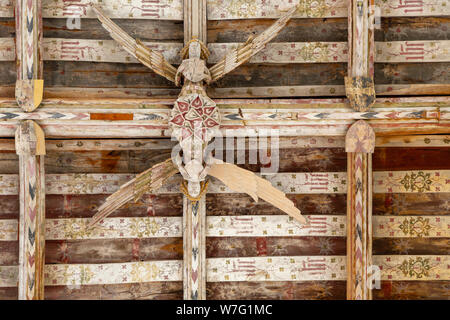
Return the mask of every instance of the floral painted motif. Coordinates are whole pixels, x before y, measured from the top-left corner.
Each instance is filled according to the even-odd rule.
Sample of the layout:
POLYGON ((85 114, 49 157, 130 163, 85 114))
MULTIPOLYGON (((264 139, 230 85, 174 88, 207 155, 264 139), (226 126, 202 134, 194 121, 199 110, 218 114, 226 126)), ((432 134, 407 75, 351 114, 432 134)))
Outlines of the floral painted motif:
POLYGON ((429 259, 420 257, 416 257, 418 258, 410 258, 406 260, 405 259, 399 268, 403 273, 406 276, 410 276, 408 277, 419 279, 425 276, 429 276, 428 270, 429 271, 430 270, 429 259))
POLYGON ((419 237, 428 236, 430 231, 431 227, 429 223, 429 218, 425 218, 425 219, 421 217, 416 218, 412 217, 409 219, 405 219, 404 221, 399 227, 403 232, 406 235, 415 236, 419 237))
POLYGON ((429 191, 431 186, 432 182, 430 178, 431 173, 425 173, 421 171, 417 173, 412 172, 411 174, 406 174, 402 180, 400 182, 404 187, 406 191, 411 191, 424 192, 425 190, 429 191))

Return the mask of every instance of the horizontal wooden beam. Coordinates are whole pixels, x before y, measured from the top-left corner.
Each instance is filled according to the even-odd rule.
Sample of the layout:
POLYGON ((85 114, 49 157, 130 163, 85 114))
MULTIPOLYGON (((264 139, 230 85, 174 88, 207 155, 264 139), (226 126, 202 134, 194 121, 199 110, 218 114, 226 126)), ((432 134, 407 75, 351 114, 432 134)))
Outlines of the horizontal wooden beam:
MULTIPOLYGON (((254 281, 277 281, 346 280, 346 267, 345 256, 287 256, 285 257, 248 257, 216 258, 206 259, 207 282, 254 281)), ((182 261, 176 260, 154 261, 119 263, 97 264, 54 264, 45 266, 46 277, 45 286, 61 286, 134 283, 162 281, 182 281, 182 261)), ((445 280, 450 277, 450 255, 386 255, 380 256, 374 255, 373 264, 381 267, 381 280, 401 281, 408 280, 416 281, 445 280)), ((0 287, 17 287, 17 266, 0 266, 0 287)))
MULTIPOLYGON (((168 139, 108 139, 94 140, 91 139, 87 140, 46 140, 46 151, 76 151, 121 150, 171 150, 177 143, 168 139)), ((406 136, 389 136, 376 138, 376 147, 450 147, 450 135, 408 135, 406 136)), ((344 148, 344 138, 340 136, 331 136, 327 137, 319 136, 305 136, 301 137, 279 137, 279 149, 286 149, 313 148, 344 148)), ((14 139, 0 139, 0 150, 5 151, 15 151, 14 139)), ((245 140, 245 146, 237 145, 232 147, 228 146, 224 143, 223 147, 226 151, 231 148, 235 150, 249 150, 253 148, 247 137, 245 140)), ((270 146, 270 137, 268 141, 270 146)))
MULTIPOLYGON (((112 18, 137 19, 183 20, 182 0, 161 0, 157 2, 150 2, 143 0, 134 0, 127 2, 116 0, 105 0, 101 2, 94 1, 102 6, 103 10, 112 18)), ((292 7, 293 3, 289 1, 266 0, 263 7, 260 1, 249 2, 244 6, 236 5, 235 3, 208 1, 207 10, 209 20, 250 19, 258 18, 265 19, 274 19, 279 17, 282 12, 292 7)), ((445 16, 450 14, 449 6, 442 5, 440 1, 429 0, 406 2, 399 0, 376 0, 375 5, 381 9, 381 16, 386 17, 445 16)), ((88 7, 90 0, 81 0, 74 3, 59 0, 43 3, 43 18, 65 18, 70 17, 95 18, 94 13, 88 7)), ((345 0, 326 0, 321 2, 316 6, 312 6, 310 2, 305 2, 293 18, 316 18, 347 17, 347 4, 345 0)), ((13 0, 0 0, 0 17, 13 17, 13 0)))
MULTIPOLYGON (((221 129, 223 135, 247 136, 268 135, 271 129, 277 129, 279 136, 343 136, 356 119, 367 119, 374 129, 378 136, 393 135, 448 133, 450 125, 450 103, 447 97, 418 97, 416 98, 378 98, 373 107, 373 112, 352 112, 345 99, 216 99, 223 118, 221 129)), ((11 137, 21 119, 37 120, 49 138, 69 137, 74 138, 137 138, 170 137, 167 118, 174 99, 115 99, 93 100, 49 99, 44 100, 38 112, 27 114, 17 109, 14 99, 0 99, 3 108, 1 108, 0 137, 11 137)))
MULTIPOLYGON (((113 40, 66 39, 52 38, 44 38, 43 43, 43 59, 47 61, 78 61, 101 62, 132 63, 139 63, 113 40)), ((348 43, 344 42, 285 42, 283 43, 268 43, 265 49, 250 59, 248 63, 326 63, 347 62, 348 43)), ((403 41, 375 42, 375 62, 382 63, 434 62, 450 62, 450 40, 438 40, 434 41, 403 41)), ((154 50, 160 51, 170 63, 177 64, 181 62, 179 53, 183 46, 183 43, 156 43, 146 42, 147 46, 154 50)), ((230 50, 237 47, 240 43, 211 43, 207 45, 211 53, 208 63, 216 63, 230 50)), ((0 61, 13 61, 15 57, 15 47, 13 38, 0 38, 0 61)))
MULTIPOLYGON (((346 218, 342 215, 306 215, 310 225, 300 225, 287 215, 248 215, 244 216, 207 216, 206 221, 206 237, 309 237, 313 236, 322 237, 346 237, 346 218)), ((149 217, 127 218, 106 218, 95 228, 87 231, 85 230, 90 218, 47 219, 45 240, 72 240, 146 238, 171 237, 182 237, 182 217, 149 217)), ((373 238, 450 238, 450 216, 373 216, 373 238)), ((0 223, 0 241, 15 241, 18 236, 18 219, 2 219, 0 223)))
MULTIPOLYGON (((443 193, 450 192, 450 170, 411 170, 407 171, 377 171, 373 173, 373 193, 443 193)), ((261 175, 282 191, 289 194, 343 194, 347 192, 347 172, 330 172, 300 173, 279 173, 271 175, 261 175)), ((46 194, 110 194, 118 190, 120 186, 136 176, 133 174, 46 174, 46 194)), ((2 182, 0 186, 0 195, 18 195, 18 174, 2 174, 0 178, 2 182)), ((179 188, 181 176, 177 175, 170 179, 167 184, 158 190, 156 194, 171 193, 180 193, 179 188)), ((235 193, 213 178, 208 189, 208 193, 235 193)))
MULTIPOLYGON (((111 18, 136 19, 150 19, 173 20, 183 20, 183 15, 182 0, 161 0, 157 1, 137 0, 133 0, 125 2, 120 0, 105 0, 101 1, 81 0, 75 1, 56 0, 52 1, 44 1, 42 5, 42 18, 71 18, 75 17, 86 18, 97 18, 90 6, 90 2, 95 3, 100 6, 111 18)), ((0 17, 13 17, 13 0, 0 0, 0 17)))
MULTIPOLYGON (((207 88, 208 96, 218 99, 247 98, 257 99, 266 98, 311 97, 341 97, 345 96, 345 90, 344 85, 300 85, 298 86, 236 87, 211 87, 207 88)), ((69 87, 46 87, 44 90, 44 95, 46 99, 75 99, 81 96, 91 100, 96 99, 98 101, 116 99, 148 99, 148 97, 167 98, 175 98, 180 94, 180 89, 176 88, 91 88, 69 87)), ((428 95, 435 96, 450 95, 450 84, 441 83, 427 84, 414 83, 412 84, 383 84, 375 85, 375 89, 378 96, 419 96, 428 95)), ((0 86, 0 97, 6 98, 14 96, 14 87, 10 86, 0 86)))

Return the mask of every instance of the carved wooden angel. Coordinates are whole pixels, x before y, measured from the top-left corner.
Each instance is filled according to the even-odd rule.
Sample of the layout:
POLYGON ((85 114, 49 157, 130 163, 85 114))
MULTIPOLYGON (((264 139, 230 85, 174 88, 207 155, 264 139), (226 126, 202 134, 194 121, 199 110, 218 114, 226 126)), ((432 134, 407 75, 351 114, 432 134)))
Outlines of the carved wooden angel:
POLYGON ((220 124, 219 110, 213 100, 207 96, 205 86, 219 79, 247 61, 258 52, 281 31, 298 8, 293 7, 270 27, 258 36, 248 39, 247 42, 230 51, 216 64, 208 69, 206 64, 209 54, 207 47, 199 40, 193 39, 181 50, 182 62, 178 69, 167 62, 161 53, 147 48, 143 43, 130 37, 97 7, 92 5, 103 26, 110 34, 126 51, 155 72, 182 87, 181 92, 172 109, 169 124, 172 131, 172 137, 176 138, 182 148, 174 158, 160 163, 145 171, 124 185, 115 193, 108 197, 90 223, 90 227, 132 199, 136 201, 146 192, 154 191, 163 185, 167 179, 179 172, 187 182, 187 186, 183 181, 181 188, 184 194, 192 201, 198 200, 206 190, 207 184, 205 180, 208 175, 214 176, 234 191, 247 193, 256 201, 261 198, 287 213, 301 223, 305 224, 306 220, 292 202, 280 191, 275 188, 266 180, 249 171, 214 158, 209 154, 205 154, 207 145, 218 132, 220 124))

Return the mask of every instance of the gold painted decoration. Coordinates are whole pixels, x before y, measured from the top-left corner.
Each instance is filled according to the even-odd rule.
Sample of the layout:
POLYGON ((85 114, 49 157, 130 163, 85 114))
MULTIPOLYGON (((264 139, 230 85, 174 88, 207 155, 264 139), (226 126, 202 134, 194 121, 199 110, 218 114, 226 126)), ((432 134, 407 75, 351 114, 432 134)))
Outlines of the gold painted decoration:
POLYGON ((349 100, 351 107, 355 110, 360 112, 369 110, 371 106, 375 103, 375 88, 374 81, 372 77, 357 76, 353 77, 345 77, 345 86, 346 94, 349 100))

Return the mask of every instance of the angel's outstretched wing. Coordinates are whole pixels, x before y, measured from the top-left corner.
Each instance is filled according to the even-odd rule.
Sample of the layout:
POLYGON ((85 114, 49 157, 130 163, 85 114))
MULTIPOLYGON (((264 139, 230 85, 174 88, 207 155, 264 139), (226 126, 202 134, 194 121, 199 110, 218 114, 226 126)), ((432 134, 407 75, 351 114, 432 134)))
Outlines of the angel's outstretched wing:
POLYGON ((287 23, 296 11, 298 6, 292 8, 272 25, 262 33, 253 39, 249 39, 246 43, 226 53, 226 55, 216 64, 209 69, 212 77, 212 81, 215 81, 221 78, 226 74, 230 72, 246 62, 253 56, 263 49, 265 45, 277 35, 287 23))
POLYGON ((146 66, 151 69, 156 73, 164 77, 173 82, 175 82, 175 76, 177 69, 168 62, 161 53, 150 49, 138 40, 136 40, 131 37, 122 29, 103 13, 103 11, 97 6, 92 4, 91 6, 96 13, 103 26, 110 34, 112 38, 116 41, 130 54, 146 66))
POLYGON ((178 170, 170 158, 169 159, 161 163, 156 164, 151 168, 141 173, 127 183, 120 187, 120 189, 106 199, 105 203, 101 206, 88 224, 88 228, 92 227, 98 222, 112 213, 121 207, 130 200, 138 201, 145 192, 150 192, 156 190, 162 186, 167 180, 178 172, 178 170))
POLYGON ((293 202, 287 198, 285 194, 281 191, 272 186, 270 182, 249 171, 232 164, 226 163, 217 159, 212 159, 212 164, 208 172, 208 174, 220 180, 229 188, 234 191, 246 193, 248 194, 256 201, 261 198, 276 207, 283 211, 301 223, 306 223, 306 219, 301 214, 300 210, 296 208, 293 202))

